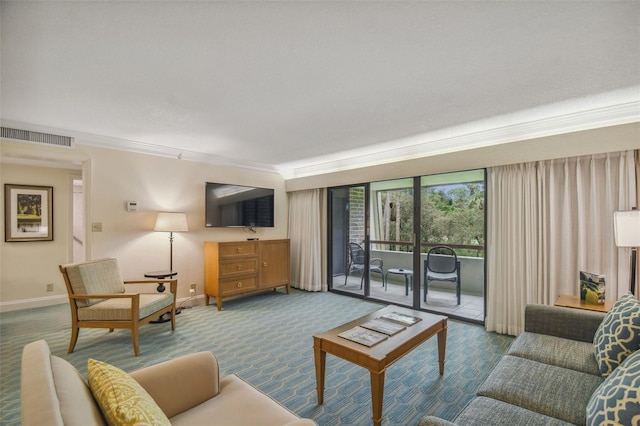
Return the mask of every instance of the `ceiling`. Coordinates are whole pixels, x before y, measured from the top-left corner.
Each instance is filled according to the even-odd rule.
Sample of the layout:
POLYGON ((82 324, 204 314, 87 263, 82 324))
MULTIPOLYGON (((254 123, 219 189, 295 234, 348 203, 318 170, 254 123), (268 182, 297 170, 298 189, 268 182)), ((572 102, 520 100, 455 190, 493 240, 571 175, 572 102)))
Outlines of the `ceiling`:
POLYGON ((1 28, 0 116, 3 125, 77 137, 76 142, 280 172, 286 178, 515 140, 540 135, 640 120, 640 1, 232 1, 1 1, 1 28))

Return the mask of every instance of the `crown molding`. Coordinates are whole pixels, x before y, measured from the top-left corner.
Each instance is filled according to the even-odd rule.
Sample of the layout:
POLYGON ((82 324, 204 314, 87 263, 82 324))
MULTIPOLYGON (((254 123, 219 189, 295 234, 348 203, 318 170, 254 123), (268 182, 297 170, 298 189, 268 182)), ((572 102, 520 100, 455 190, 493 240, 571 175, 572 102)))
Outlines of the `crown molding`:
POLYGON ((630 101, 624 103, 526 121, 509 123, 509 117, 501 117, 428 133, 395 141, 393 148, 372 149, 371 153, 363 153, 361 149, 338 153, 340 157, 332 156, 318 157, 301 162, 280 165, 277 170, 287 179, 299 178, 360 168, 431 156, 548 136, 631 123, 640 121, 640 101, 630 101), (496 125, 500 121, 509 124, 496 125))
POLYGON ((76 131, 1 120, 3 126, 48 133, 54 133, 74 137, 78 144, 178 159, 222 166, 242 168, 279 174, 285 179, 292 179, 336 172, 461 151, 554 135, 636 122, 640 122, 640 90, 628 92, 633 100, 602 106, 566 113, 559 113, 557 108, 545 108, 540 111, 525 111, 440 130, 371 146, 367 148, 341 151, 333 154, 306 159, 302 161, 272 165, 239 160, 198 152, 76 131))

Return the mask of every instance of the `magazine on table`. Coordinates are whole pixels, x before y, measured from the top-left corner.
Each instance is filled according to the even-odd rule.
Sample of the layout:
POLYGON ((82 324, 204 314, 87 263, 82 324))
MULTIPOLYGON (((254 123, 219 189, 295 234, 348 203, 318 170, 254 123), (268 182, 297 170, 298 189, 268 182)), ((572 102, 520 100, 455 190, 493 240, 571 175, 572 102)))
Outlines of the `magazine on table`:
POLYGON ((355 342, 369 347, 373 346, 378 343, 388 338, 388 335, 371 330, 358 326, 338 334, 338 336, 355 342))
POLYGON ((388 335, 388 336, 392 336, 407 328, 406 326, 402 324, 384 320, 380 319, 373 319, 375 320, 368 321, 360 325, 361 327, 388 335))
POLYGON ((413 325, 422 320, 421 318, 413 316, 399 312, 394 312, 385 314, 378 318, 409 326, 413 325))

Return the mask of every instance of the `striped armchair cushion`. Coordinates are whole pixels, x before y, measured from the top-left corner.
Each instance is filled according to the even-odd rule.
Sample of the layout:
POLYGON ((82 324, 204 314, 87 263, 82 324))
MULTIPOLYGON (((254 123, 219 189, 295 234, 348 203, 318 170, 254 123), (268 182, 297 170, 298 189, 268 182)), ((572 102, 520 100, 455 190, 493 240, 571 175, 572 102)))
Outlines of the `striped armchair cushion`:
MULTIPOLYGON (((116 298, 114 299, 107 299, 100 303, 78 309, 78 319, 82 321, 104 321, 108 320, 121 321, 128 321, 132 319, 131 310, 131 298, 116 298)), ((140 299, 139 316, 138 320, 144 318, 163 308, 171 306, 174 297, 172 293, 144 293, 139 295, 140 299)))
MULTIPOLYGON (((82 295, 91 294, 116 294, 125 292, 125 287, 118 268, 117 260, 112 258, 102 259, 76 265, 71 265, 67 267, 67 274, 74 294, 82 295)), ((77 300, 78 307, 86 307, 94 305, 104 299, 87 299, 85 300, 77 300)))

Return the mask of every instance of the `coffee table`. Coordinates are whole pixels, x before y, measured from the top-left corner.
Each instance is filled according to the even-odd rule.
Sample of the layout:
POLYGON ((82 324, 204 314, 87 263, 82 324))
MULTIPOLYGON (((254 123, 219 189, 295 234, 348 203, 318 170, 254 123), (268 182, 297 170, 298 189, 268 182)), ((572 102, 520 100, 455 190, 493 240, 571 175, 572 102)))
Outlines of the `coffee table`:
POLYGON ((323 405, 326 358, 327 353, 337 356, 369 370, 372 397, 373 425, 381 426, 384 387, 385 369, 406 354, 433 336, 437 334, 438 341, 439 372, 442 376, 444 372, 447 326, 447 317, 423 312, 397 306, 390 305, 382 309, 320 334, 314 336, 314 349, 318 403, 323 405), (338 334, 388 313, 397 312, 423 319, 392 336, 370 347, 352 341, 338 336, 338 334))

